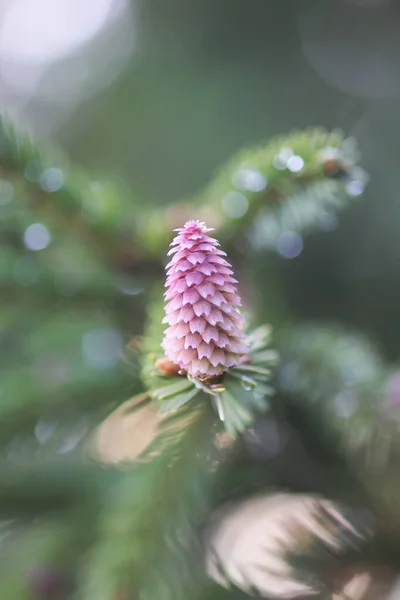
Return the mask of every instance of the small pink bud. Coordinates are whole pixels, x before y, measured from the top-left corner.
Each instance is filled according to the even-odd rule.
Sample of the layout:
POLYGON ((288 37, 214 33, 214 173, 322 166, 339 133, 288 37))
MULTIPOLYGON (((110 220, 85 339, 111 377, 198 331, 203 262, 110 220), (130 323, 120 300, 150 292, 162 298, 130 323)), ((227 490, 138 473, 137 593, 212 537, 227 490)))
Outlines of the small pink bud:
POLYGON ((167 266, 166 297, 167 303, 165 308, 166 316, 163 322, 168 325, 162 345, 168 359, 192 376, 202 378, 221 374, 230 367, 241 364, 248 350, 243 329, 243 319, 237 307, 241 304, 235 285, 237 283, 230 265, 225 258, 226 254, 218 248, 219 242, 206 234, 213 230, 208 228, 201 221, 188 221, 183 228, 177 229, 178 234, 171 244, 172 248, 169 253, 175 255, 167 266))

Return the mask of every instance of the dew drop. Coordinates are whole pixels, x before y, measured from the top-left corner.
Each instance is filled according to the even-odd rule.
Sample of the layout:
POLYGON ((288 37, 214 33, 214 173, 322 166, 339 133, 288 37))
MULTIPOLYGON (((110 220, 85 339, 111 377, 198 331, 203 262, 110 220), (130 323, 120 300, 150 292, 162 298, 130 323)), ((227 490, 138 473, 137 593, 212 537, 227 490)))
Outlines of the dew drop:
POLYGON ((251 391, 253 389, 252 386, 242 381, 241 384, 242 388, 246 391, 251 391))

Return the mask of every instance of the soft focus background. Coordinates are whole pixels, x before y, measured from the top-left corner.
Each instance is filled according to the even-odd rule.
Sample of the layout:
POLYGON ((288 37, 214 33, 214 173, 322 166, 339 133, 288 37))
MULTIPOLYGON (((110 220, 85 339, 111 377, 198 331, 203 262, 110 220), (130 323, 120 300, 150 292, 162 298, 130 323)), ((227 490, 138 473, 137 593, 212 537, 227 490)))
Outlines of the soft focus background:
POLYGON ((57 141, 77 163, 98 173, 120 175, 140 193, 143 202, 167 203, 197 191, 209 179, 215 168, 242 145, 262 141, 276 134, 313 125, 342 128, 346 134, 357 136, 371 181, 364 201, 343 215, 340 229, 309 237, 301 255, 291 264, 280 260, 278 268, 294 310, 306 316, 339 318, 371 331, 391 358, 398 357, 398 326, 393 318, 397 313, 400 291, 398 219, 400 208, 397 198, 398 178, 397 155, 400 102, 400 9, 397 2, 388 0, 308 0, 304 1, 244 0, 188 2, 184 0, 84 0, 3 0, 0 6, 0 106, 36 135, 57 141))
MULTIPOLYGON (((372 519, 366 508, 372 496, 378 515, 385 514, 387 496, 393 513, 381 529, 391 539, 382 555, 386 557, 398 542, 400 495, 392 471, 382 475, 382 502, 368 468, 376 474, 389 455, 389 441, 378 458, 362 451, 371 443, 376 413, 361 414, 366 399, 390 422, 400 400, 399 358, 400 222, 398 151, 400 129, 400 3, 392 0, 27 0, 0 0, 0 111, 44 146, 60 147, 81 170, 91 195, 79 182, 52 149, 50 163, 10 164, 0 136, 0 211, 4 209, 4 247, 0 284, 5 288, 0 315, 3 370, 0 409, 0 440, 3 460, 0 466, 0 551, 0 590, 6 600, 68 597, 72 588, 85 591, 75 597, 84 600, 131 600, 115 575, 131 567, 133 534, 141 533, 141 516, 151 496, 149 514, 164 516, 144 475, 142 499, 135 480, 105 470, 86 478, 85 445, 93 430, 117 405, 142 390, 136 360, 121 375, 120 360, 125 345, 142 330, 151 284, 162 282, 161 257, 167 242, 149 225, 145 253, 131 227, 150 206, 157 216, 161 208, 192 197, 208 183, 216 169, 243 146, 267 142, 271 137, 314 126, 341 130, 358 141, 369 185, 357 180, 350 208, 328 218, 303 239, 301 232, 272 250, 232 243, 232 261, 239 266, 243 296, 255 314, 255 323, 272 322, 274 326, 302 320, 340 325, 338 338, 322 328, 288 343, 288 356, 276 378, 283 409, 248 432, 232 477, 261 481, 257 467, 276 487, 351 497, 360 480, 369 494, 362 520, 372 519), (321 442, 311 409, 286 410, 286 395, 298 394, 310 401, 334 399, 324 419, 334 427, 321 442), (378 404, 384 394, 389 397, 390 411, 378 404), (79 489, 94 485, 81 503, 79 489), (83 202, 76 213, 71 197, 83 202), (360 330, 375 346, 355 335, 360 330), (126 230, 121 224, 121 215, 128 215, 126 230), (30 459, 41 473, 32 475, 30 459), (351 465, 349 476, 340 460, 351 465)), ((139 438, 134 449, 112 426, 100 431, 99 453, 108 464, 143 449, 139 438)), ((185 600, 189 597, 152 590, 146 561, 142 600, 185 600)), ((143 448, 154 436, 153 425, 143 423, 143 448)), ((179 487, 167 479, 159 488, 166 495, 179 487)), ((175 224, 182 208, 164 214, 175 224)), ((213 590, 207 598, 229 598, 213 590)), ((133 419, 127 434, 140 427, 133 419)), ((139 544, 139 559, 148 556, 139 544)), ((234 491, 246 495, 239 483, 234 491)), ((395 421, 395 441, 400 427, 395 421)))

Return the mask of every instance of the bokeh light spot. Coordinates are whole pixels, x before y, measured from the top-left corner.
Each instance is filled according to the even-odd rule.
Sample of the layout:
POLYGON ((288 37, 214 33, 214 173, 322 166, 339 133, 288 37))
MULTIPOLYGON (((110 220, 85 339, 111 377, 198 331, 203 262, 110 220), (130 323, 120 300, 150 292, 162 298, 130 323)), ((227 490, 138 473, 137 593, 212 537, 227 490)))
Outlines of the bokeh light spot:
POLYGON ((40 179, 40 183, 43 190, 49 192, 53 192, 57 191, 61 188, 64 183, 64 175, 61 169, 55 168, 51 168, 45 170, 40 179))
POLYGON ((115 0, 51 0, 14 0, 10 5, 6 14, 0 30, 0 36, 1 52, 4 58, 10 60, 23 60, 32 63, 52 61, 63 57, 95 35, 104 25, 112 8, 118 8, 115 0))
POLYGON ((293 155, 288 159, 287 164, 287 168, 292 172, 298 172, 302 170, 304 166, 304 161, 301 157, 297 155, 293 155))
POLYGON ((230 192, 223 197, 222 202, 222 210, 228 217, 233 218, 239 218, 243 216, 247 211, 249 205, 248 200, 242 193, 238 192, 230 192))
POLYGON ((261 191, 265 188, 267 184, 267 180, 265 176, 261 173, 253 169, 242 167, 235 174, 232 179, 233 184, 236 188, 244 191, 249 190, 247 191, 257 192, 261 191))
POLYGON ((49 231, 42 223, 36 223, 29 226, 25 231, 23 237, 25 246, 32 251, 37 251, 45 249, 49 245, 51 241, 51 236, 49 231))
POLYGON ((289 148, 282 148, 278 155, 274 157, 273 162, 274 167, 278 170, 283 170, 287 168, 288 163, 289 159, 293 156, 293 151, 289 148))
POLYGON ((400 14, 395 5, 391 8, 386 1, 379 2, 370 0, 349 0, 345 2, 314 2, 308 10, 301 11, 299 18, 299 36, 303 52, 310 65, 323 80, 341 92, 355 97, 377 99, 400 97, 400 74, 398 66, 398 58, 400 50, 400 38, 399 34, 400 14), (380 8, 384 10, 370 10, 380 8))
POLYGON ((347 193, 351 196, 357 196, 362 195, 365 189, 365 185, 363 181, 357 180, 352 180, 346 184, 346 189, 347 193))
POLYGON ((101 369, 106 369, 114 367, 119 361, 121 357, 123 349, 123 343, 121 334, 116 329, 110 328, 100 328, 87 332, 82 339, 82 350, 85 361, 91 366, 101 369))
POLYGON ((303 242, 302 238, 297 232, 287 231, 282 233, 278 239, 276 246, 278 253, 284 258, 291 259, 295 258, 300 255, 303 249, 303 242))

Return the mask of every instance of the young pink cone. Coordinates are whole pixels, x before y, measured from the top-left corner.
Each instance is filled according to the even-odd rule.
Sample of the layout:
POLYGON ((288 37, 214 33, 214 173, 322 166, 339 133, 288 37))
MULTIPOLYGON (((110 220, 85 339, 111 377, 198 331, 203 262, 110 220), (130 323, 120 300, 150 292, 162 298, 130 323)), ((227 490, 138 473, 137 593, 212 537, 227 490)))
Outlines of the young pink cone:
POLYGON ((243 319, 237 307, 241 305, 241 299, 237 294, 233 272, 229 263, 223 258, 227 254, 218 248, 219 242, 206 234, 212 230, 199 221, 188 221, 183 228, 177 229, 178 234, 173 241, 169 253, 174 255, 167 267, 166 315, 163 322, 168 324, 162 345, 169 360, 177 364, 191 376, 203 378, 209 376, 221 374, 230 367, 241 364, 248 349, 243 331, 243 319))

